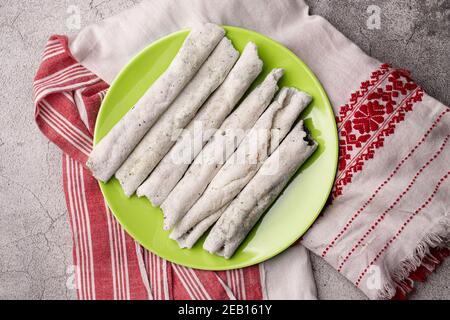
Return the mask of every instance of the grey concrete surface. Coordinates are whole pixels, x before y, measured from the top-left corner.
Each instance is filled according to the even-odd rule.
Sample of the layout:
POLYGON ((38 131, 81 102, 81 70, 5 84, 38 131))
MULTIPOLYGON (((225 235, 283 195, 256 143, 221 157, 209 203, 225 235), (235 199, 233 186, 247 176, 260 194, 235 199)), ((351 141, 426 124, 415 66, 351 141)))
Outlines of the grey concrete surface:
MULTIPOLYGON (((81 14, 81 27, 109 16, 131 6, 138 1, 124 0, 61 1, 39 0, 16 1, 0 0, 0 98, 2 110, 0 114, 0 299, 75 299, 75 292, 66 286, 68 268, 72 260, 72 241, 62 186, 60 151, 41 135, 34 122, 31 83, 40 60, 39 56, 48 36, 56 33, 67 34, 75 31, 66 28, 67 11, 70 5, 77 5, 81 14)), ((450 73, 450 0, 371 0, 345 1, 307 0, 311 7, 312 13, 322 15, 353 41, 376 58, 412 70, 414 78, 434 97, 450 105, 449 79, 450 73), (367 7, 374 4, 382 9, 381 30, 370 30, 366 29, 367 7)), ((313 266, 320 299, 361 299, 365 298, 355 287, 336 272, 320 258, 313 257, 313 266)), ((450 260, 446 261, 429 279, 425 284, 419 284, 417 292, 412 295, 412 299, 450 299, 450 260)))

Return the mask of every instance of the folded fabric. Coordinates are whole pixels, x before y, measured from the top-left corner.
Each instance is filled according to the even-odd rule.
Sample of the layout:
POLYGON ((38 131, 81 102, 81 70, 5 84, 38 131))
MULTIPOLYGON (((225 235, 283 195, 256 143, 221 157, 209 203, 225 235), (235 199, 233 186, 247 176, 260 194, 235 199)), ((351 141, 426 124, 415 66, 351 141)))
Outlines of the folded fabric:
POLYGON ((326 260, 372 299, 400 297, 410 291, 414 280, 429 272, 448 254, 449 224, 447 211, 449 206, 449 154, 448 141, 450 122, 449 109, 423 92, 404 70, 391 68, 369 57, 321 17, 308 15, 308 6, 302 0, 256 1, 220 0, 165 1, 145 0, 136 6, 98 24, 86 28, 70 39, 68 48, 64 37, 52 37, 47 45, 47 54, 36 76, 35 85, 36 121, 43 132, 67 154, 64 158, 65 191, 74 234, 74 263, 80 270, 78 293, 80 298, 203 298, 314 298, 316 293, 307 253, 302 246, 296 245, 277 257, 255 267, 221 273, 202 272, 173 265, 140 249, 120 228, 110 215, 94 180, 83 166, 91 149, 93 127, 101 98, 107 85, 98 78, 110 83, 131 57, 154 40, 176 30, 209 21, 219 24, 240 26, 266 34, 288 47, 312 69, 325 88, 337 117, 340 140, 340 162, 333 194, 333 200, 303 239, 303 244, 326 260), (64 47, 64 53, 53 56, 51 48, 64 47))

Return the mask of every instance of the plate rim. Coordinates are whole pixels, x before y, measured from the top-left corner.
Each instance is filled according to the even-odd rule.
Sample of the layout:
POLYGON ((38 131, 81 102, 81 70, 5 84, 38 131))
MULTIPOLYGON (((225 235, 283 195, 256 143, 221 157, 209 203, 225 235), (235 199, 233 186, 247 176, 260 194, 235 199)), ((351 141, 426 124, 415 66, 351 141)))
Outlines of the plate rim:
MULTIPOLYGON (((288 249, 297 241, 302 238, 315 222, 324 209, 331 193, 336 178, 338 165, 339 153, 339 137, 334 112, 327 94, 322 84, 306 63, 302 61, 299 57, 288 48, 279 42, 265 35, 250 29, 235 26, 225 25, 220 25, 227 31, 243 31, 263 38, 280 49, 285 51, 293 59, 298 63, 302 65, 307 74, 312 78, 319 90, 326 107, 330 110, 333 115, 333 126, 334 142, 332 147, 335 151, 335 155, 333 163, 334 171, 332 181, 326 190, 326 196, 314 217, 302 233, 295 236, 292 240, 286 241, 287 245, 282 245, 279 249, 248 262, 241 262, 233 265, 206 267, 193 263, 176 261, 152 250, 140 241, 128 227, 127 223, 117 215, 109 203, 108 198, 105 192, 104 188, 106 184, 98 181, 103 197, 114 217, 131 237, 146 249, 158 256, 172 263, 200 270, 211 271, 223 271, 243 268, 259 264, 276 256, 288 249)), ((169 34, 154 41, 141 50, 131 58, 121 70, 112 82, 101 104, 96 120, 94 128, 93 144, 94 146, 99 142, 98 135, 100 123, 99 119, 103 118, 103 113, 106 113, 104 106, 110 99, 110 93, 131 67, 135 61, 148 50, 155 45, 168 39, 191 30, 191 28, 185 28, 169 34)))

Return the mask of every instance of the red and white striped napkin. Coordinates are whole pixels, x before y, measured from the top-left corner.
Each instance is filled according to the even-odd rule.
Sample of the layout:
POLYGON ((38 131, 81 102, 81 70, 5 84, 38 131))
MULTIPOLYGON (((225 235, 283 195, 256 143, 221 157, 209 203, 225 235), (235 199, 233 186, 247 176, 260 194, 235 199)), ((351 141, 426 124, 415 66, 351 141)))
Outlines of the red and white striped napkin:
POLYGON ((45 49, 43 61, 37 73, 34 84, 37 123, 43 133, 63 150, 63 171, 65 192, 74 240, 73 256, 77 271, 78 297, 84 299, 315 299, 316 292, 308 255, 304 247, 298 244, 268 262, 248 268, 223 272, 198 271, 169 263, 145 250, 127 235, 113 217, 104 201, 98 185, 84 165, 92 146, 93 128, 100 104, 110 83, 131 57, 157 38, 195 23, 209 21, 220 24, 240 26, 258 31, 283 43, 309 65, 326 89, 337 117, 340 139, 340 155, 339 168, 330 203, 322 215, 303 239, 302 244, 325 259, 372 299, 386 299, 405 296, 412 289, 413 281, 420 280, 449 254, 449 193, 450 153, 448 144, 450 136, 450 113, 448 108, 427 95, 412 81, 408 72, 382 64, 366 55, 320 16, 310 16, 303 0, 214 1, 194 0, 188 2, 147 0, 116 16, 82 30, 70 40, 63 36, 51 37, 45 49))
POLYGON ((36 110, 36 121, 43 133, 63 150, 62 164, 65 195, 73 234, 73 250, 74 264, 77 268, 77 291, 79 299, 262 299, 262 292, 258 267, 226 272, 208 272, 195 270, 172 264, 145 250, 126 233, 114 218, 104 200, 97 182, 84 166, 92 147, 93 128, 100 104, 108 87, 106 83, 75 60, 68 49, 66 37, 56 36, 50 38, 46 47, 43 61, 38 71, 34 85, 36 110), (61 51, 56 55, 52 55, 56 50, 61 51))

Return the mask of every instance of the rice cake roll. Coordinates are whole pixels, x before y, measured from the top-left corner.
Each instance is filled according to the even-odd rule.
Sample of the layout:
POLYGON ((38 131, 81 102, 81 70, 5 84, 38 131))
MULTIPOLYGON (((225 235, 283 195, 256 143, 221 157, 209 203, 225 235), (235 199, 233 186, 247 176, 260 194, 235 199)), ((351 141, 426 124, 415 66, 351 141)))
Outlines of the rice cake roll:
POLYGON ((261 115, 270 103, 278 89, 277 83, 283 74, 283 69, 273 69, 261 84, 251 92, 235 111, 226 119, 220 128, 214 135, 210 141, 198 155, 184 176, 172 191, 164 202, 161 207, 164 214, 164 228, 167 230, 172 228, 187 212, 201 195, 205 189, 220 169, 225 161, 232 155, 243 139, 247 130, 251 129, 261 115))
POLYGON ((307 134, 303 128, 303 122, 299 122, 292 130, 286 138, 269 158, 266 160, 257 173, 235 199, 231 203, 216 223, 207 237, 203 246, 204 249, 211 253, 222 256, 228 259, 233 255, 235 251, 263 214, 280 194, 297 170, 312 154, 317 149, 317 144, 313 141, 309 139, 307 134))
POLYGON ((235 63, 239 56, 238 52, 233 46, 229 39, 223 38, 203 65, 194 77, 175 100, 169 108, 148 132, 142 140, 115 174, 127 196, 131 196, 170 149, 176 141, 176 134, 190 122, 204 102, 223 81, 235 63))
POLYGON ((161 161, 143 184, 137 189, 137 196, 146 196, 154 206, 160 206, 181 178, 187 169, 206 143, 220 126, 262 70, 263 63, 258 56, 257 48, 254 43, 249 42, 244 49, 239 59, 222 84, 205 103, 201 108, 196 116, 190 123, 176 143, 161 161))
POLYGON ((219 218, 221 213, 247 184, 251 180, 263 163, 278 146, 291 129, 294 122, 311 101, 311 96, 294 88, 282 88, 276 98, 256 123, 234 154, 230 157, 211 182, 201 197, 178 223, 175 227, 170 237, 178 242, 181 248, 191 248, 197 241, 208 228, 219 218))
POLYGON ((167 69, 142 96, 133 108, 128 111, 125 115, 93 149, 86 164, 91 170, 94 177, 101 181, 107 182, 115 173, 147 132, 188 83, 224 36, 225 32, 221 27, 208 23, 194 29, 190 32, 179 51, 167 69))

